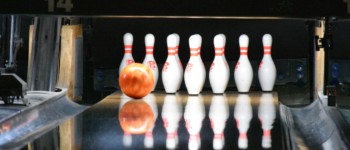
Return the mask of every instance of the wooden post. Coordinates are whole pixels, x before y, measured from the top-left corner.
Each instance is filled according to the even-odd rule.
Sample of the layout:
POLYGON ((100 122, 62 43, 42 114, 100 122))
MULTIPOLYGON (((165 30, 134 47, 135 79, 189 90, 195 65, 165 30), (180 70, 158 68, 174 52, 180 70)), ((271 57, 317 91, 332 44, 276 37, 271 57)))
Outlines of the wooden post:
MULTIPOLYGON (((61 40, 60 63, 58 77, 57 88, 67 88, 67 95, 70 99, 75 101, 77 100, 81 100, 82 96, 82 60, 82 25, 63 25, 61 32, 61 40)), ((82 134, 80 131, 82 119, 77 119, 73 118, 66 121, 59 126, 60 130, 60 150, 70 150, 81 149, 81 142, 79 142, 79 139, 75 138, 78 134, 82 134)))
MULTIPOLYGON (((29 28, 29 40, 28 47, 29 45, 28 50, 28 62, 30 62, 30 61, 32 57, 31 58, 32 52, 32 44, 33 40, 32 37, 33 39, 34 25, 30 25, 29 28)), ((29 70, 28 72, 27 73, 27 79, 30 79, 31 78, 31 74, 29 70)), ((30 63, 28 63, 28 70, 30 69, 31 65, 30 67, 30 63)))
MULTIPOLYGON (((325 58, 324 60, 325 56, 324 48, 320 48, 320 50, 318 51, 316 51, 316 56, 315 71, 316 71, 315 75, 316 88, 317 92, 323 92, 324 84, 324 76, 325 58)), ((315 28, 315 33, 320 39, 324 37, 324 26, 322 22, 321 25, 322 26, 315 28)), ((316 44, 321 45, 321 43, 319 42, 316 44)))
POLYGON ((76 38, 81 37, 82 37, 82 26, 80 25, 64 25, 63 27, 62 25, 61 36, 61 46, 60 63, 58 80, 57 85, 58 88, 67 88, 67 93, 69 98, 73 100, 80 100, 82 96, 76 95, 74 95, 74 89, 76 81, 74 81, 75 77, 74 77, 77 72, 78 72, 77 68, 75 68, 76 63, 75 65, 76 60, 74 59, 75 57, 76 38))

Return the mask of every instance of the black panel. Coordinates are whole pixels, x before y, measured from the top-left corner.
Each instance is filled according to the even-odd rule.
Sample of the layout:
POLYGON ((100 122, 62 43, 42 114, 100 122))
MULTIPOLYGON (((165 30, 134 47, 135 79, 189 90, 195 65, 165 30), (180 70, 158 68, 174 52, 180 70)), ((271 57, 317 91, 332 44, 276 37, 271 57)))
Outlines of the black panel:
POLYGON ((78 15, 139 15, 143 16, 147 15, 164 16, 178 16, 176 15, 185 16, 256 16, 288 16, 299 17, 322 16, 347 16, 347 11, 346 4, 341 0, 289 0, 262 0, 258 1, 254 0, 193 0, 189 1, 183 0, 121 0, 117 1, 105 0, 70 0, 74 7, 69 11, 62 8, 57 8, 57 4, 58 0, 1 0, 0 13, 11 14, 17 13, 26 14, 55 14, 78 15), (54 8, 50 12, 48 6, 48 2, 53 2, 54 8))
POLYGON ((350 41, 349 43, 350 35, 350 21, 340 21, 338 22, 334 22, 334 25, 332 26, 333 36, 333 42, 334 42, 333 46, 333 50, 329 53, 331 58, 349 59, 350 57, 350 41))
POLYGON ((175 32, 179 34, 181 38, 179 52, 180 58, 183 64, 187 63, 189 59, 189 49, 188 40, 191 35, 197 33, 201 35, 203 40, 202 45, 201 56, 204 62, 212 62, 214 58, 214 52, 213 39, 216 34, 223 33, 226 35, 226 57, 228 61, 234 61, 238 59, 239 55, 239 50, 238 39, 241 34, 246 34, 250 37, 249 50, 249 58, 253 60, 259 60, 263 57, 262 36, 266 33, 270 33, 273 38, 273 42, 272 55, 274 59, 299 58, 307 58, 309 49, 308 42, 308 32, 304 20, 235 20, 213 19, 95 19, 93 25, 93 33, 91 46, 96 66, 106 68, 118 68, 124 54, 123 43, 123 34, 129 32, 134 35, 133 52, 133 56, 136 62, 142 62, 144 58, 145 54, 144 36, 148 33, 154 34, 156 39, 154 53, 157 63, 163 64, 167 57, 167 50, 166 39, 168 35, 175 32))

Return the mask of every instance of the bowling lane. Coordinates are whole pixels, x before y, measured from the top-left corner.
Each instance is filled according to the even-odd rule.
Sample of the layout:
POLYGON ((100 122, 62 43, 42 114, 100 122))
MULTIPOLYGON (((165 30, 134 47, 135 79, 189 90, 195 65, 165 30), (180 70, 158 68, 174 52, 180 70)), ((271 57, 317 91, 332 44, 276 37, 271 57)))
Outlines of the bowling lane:
POLYGON ((82 121, 81 134, 75 136, 75 138, 81 140, 81 149, 172 149, 176 147, 178 149, 238 149, 242 148, 253 149, 284 149, 282 139, 283 138, 279 116, 278 107, 278 96, 276 92, 268 93, 254 92, 247 94, 239 94, 235 92, 229 92, 224 95, 214 95, 205 92, 198 96, 188 96, 187 93, 169 94, 155 92, 140 100, 133 100, 118 92, 110 95, 77 117, 83 117, 82 121), (131 127, 136 127, 142 119, 139 118, 125 124, 125 120, 118 120, 120 110, 131 101, 145 101, 149 107, 134 106, 141 109, 152 109, 153 115, 139 114, 143 118, 154 118, 155 122, 147 129, 145 134, 133 134, 122 131, 121 122, 131 131, 131 127))

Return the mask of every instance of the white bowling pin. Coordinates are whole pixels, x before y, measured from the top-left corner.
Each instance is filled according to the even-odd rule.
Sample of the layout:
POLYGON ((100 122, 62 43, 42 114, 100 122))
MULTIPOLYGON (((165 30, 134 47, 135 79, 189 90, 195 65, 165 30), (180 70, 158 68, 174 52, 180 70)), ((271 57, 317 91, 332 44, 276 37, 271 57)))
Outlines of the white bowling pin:
POLYGON ((223 149, 225 143, 224 138, 224 134, 223 134, 226 124, 226 120, 228 119, 229 115, 229 110, 227 100, 225 96, 223 95, 214 95, 213 94, 209 112, 209 116, 212 128, 214 133, 213 144, 213 148, 216 149, 223 149))
POLYGON ((146 54, 145 58, 143 62, 143 64, 147 66, 152 70, 154 78, 154 85, 152 90, 153 92, 155 88, 157 83, 159 74, 158 69, 158 67, 153 55, 154 44, 155 42, 155 38, 153 34, 147 34, 145 37, 146 54))
POLYGON ((185 70, 184 76, 185 84, 189 95, 197 95, 200 93, 203 88, 206 76, 205 69, 204 65, 200 56, 200 51, 202 40, 201 36, 199 34, 195 34, 190 37, 189 40, 190 51, 191 55, 188 63, 185 70))
POLYGON ((133 39, 133 35, 130 33, 125 33, 123 37, 124 47, 124 54, 123 58, 119 67, 119 75, 123 69, 128 65, 135 62, 134 61, 134 60, 132 56, 132 49, 133 39))
MULTIPOLYGON (((201 91, 199 92, 202 92, 205 82, 206 78, 206 72, 204 63, 201 58, 201 45, 200 48, 198 50, 198 55, 200 59, 200 63, 201 62, 204 69, 200 69, 199 72, 200 70, 200 74, 204 75, 201 82, 199 82, 204 84, 201 84, 201 88, 200 86, 201 91)), ((202 39, 201 40, 202 42, 202 39)))
MULTIPOLYGON (((222 56, 224 60, 224 62, 226 63, 226 67, 227 65, 229 68, 229 66, 226 59, 225 54, 225 48, 224 50, 223 48, 224 52, 223 51, 224 55, 222 56)), ((223 38, 225 45, 226 43, 226 36, 223 34, 218 34, 221 35, 223 38)), ((227 74, 228 77, 230 77, 230 71, 228 71, 227 74)), ((225 47, 226 45, 223 46, 225 47)))
POLYGON ((181 76, 180 72, 181 73, 179 64, 175 56, 176 46, 177 40, 176 35, 172 34, 167 37, 168 52, 168 56, 166 61, 163 67, 162 72, 162 79, 163 83, 166 93, 176 93, 177 90, 179 85, 177 85, 182 83, 180 82, 181 76))
POLYGON ((175 95, 165 95, 164 101, 162 109, 162 116, 164 127, 165 128, 167 133, 166 144, 167 149, 175 149, 177 146, 178 142, 178 138, 177 131, 179 126, 179 122, 182 116, 182 108, 180 99, 175 95))
POLYGON ((187 131, 188 131, 190 136, 189 139, 188 145, 188 149, 199 149, 201 144, 200 135, 200 131, 202 127, 202 122, 205 116, 205 111, 203 101, 201 96, 200 95, 198 96, 189 96, 187 100, 187 103, 185 108, 184 117, 186 124, 187 131))
POLYGON ((252 118, 252 107, 250 103, 250 98, 248 94, 239 94, 236 100, 234 111, 234 117, 236 121, 239 132, 238 146, 240 149, 244 149, 248 148, 248 138, 247 133, 250 126, 250 122, 252 118))
POLYGON ((224 55, 225 43, 225 35, 223 34, 219 34, 215 36, 214 41, 215 53, 215 57, 211 65, 209 73, 209 79, 211 87, 213 91, 213 93, 217 94, 221 94, 224 93, 228 83, 230 71, 225 58, 224 55))
MULTIPOLYGON (((158 111, 157 106, 156 99, 155 95, 151 93, 152 94, 149 94, 145 97, 143 98, 146 103, 150 105, 154 115, 154 122, 155 122, 158 116, 158 111)), ((147 131, 146 131, 144 140, 144 144, 145 148, 153 148, 154 144, 153 135, 153 131, 155 123, 154 123, 152 127, 147 131)))
POLYGON ((178 61, 180 68, 180 73, 181 73, 179 82, 177 90, 179 90, 181 86, 181 84, 183 80, 183 66, 178 54, 180 40, 180 36, 176 33, 173 34, 175 35, 177 39, 175 56, 177 61, 178 61))
POLYGON ((260 63, 258 71, 258 75, 260 86, 261 84, 262 91, 272 91, 275 83, 276 75, 276 69, 275 65, 271 56, 272 40, 272 36, 269 34, 265 34, 263 37, 262 42, 263 40, 263 45, 264 53, 262 61, 260 63))
POLYGON ((273 95, 270 93, 263 93, 260 99, 260 103, 258 109, 258 116, 261 122, 261 125, 263 130, 262 147, 265 148, 271 148, 271 129, 273 128, 273 124, 276 117, 276 110, 275 108, 273 95))
POLYGON ((240 56, 238 61, 235 67, 234 76, 235 81, 237 88, 239 92, 249 92, 250 87, 253 79, 253 72, 252 67, 248 58, 248 49, 249 39, 247 35, 244 34, 239 37, 240 52, 240 56))

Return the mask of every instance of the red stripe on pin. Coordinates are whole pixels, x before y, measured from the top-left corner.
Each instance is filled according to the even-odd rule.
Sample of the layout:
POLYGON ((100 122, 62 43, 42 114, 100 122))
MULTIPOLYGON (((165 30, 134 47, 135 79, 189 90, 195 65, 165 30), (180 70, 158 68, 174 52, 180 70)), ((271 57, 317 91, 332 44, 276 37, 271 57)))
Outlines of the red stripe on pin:
POLYGON ((271 49, 271 46, 265 46, 262 48, 267 49, 271 49))
POLYGON ((199 48, 190 48, 190 51, 199 51, 201 47, 197 47, 199 48))
POLYGON ((132 48, 132 45, 124 45, 124 47, 125 49, 130 48, 132 48))
POLYGON ((190 135, 190 140, 198 140, 200 137, 200 135, 198 134, 194 135, 190 135))
POLYGON ((125 53, 132 53, 132 50, 125 50, 125 53))
POLYGON ((131 133, 125 132, 124 131, 124 135, 131 135, 131 133))
POLYGON ((248 47, 240 47, 240 50, 248 50, 248 47))
POLYGON ((215 48, 215 51, 224 51, 224 48, 215 48))
POLYGON ((153 49, 155 47, 151 46, 146 46, 146 49, 153 49))
POLYGON ((215 56, 221 56, 225 53, 222 52, 215 52, 215 56))
POLYGON ((154 134, 151 132, 146 132, 145 135, 146 136, 150 137, 151 136, 154 134))
POLYGON ((270 52, 264 52, 265 55, 270 55, 272 53, 270 52))
POLYGON ((247 55, 249 53, 247 52, 240 52, 240 55, 247 55))
POLYGON ((146 54, 153 54, 153 51, 146 51, 146 54))
POLYGON ((247 138, 247 134, 245 133, 240 133, 239 138, 242 138, 246 139, 247 138))
POLYGON ((263 136, 266 136, 264 137, 269 136, 271 135, 271 134, 270 130, 264 130, 263 132, 263 136))
POLYGON ((214 139, 222 139, 223 138, 223 134, 222 133, 220 134, 214 134, 214 139))
POLYGON ((176 50, 176 47, 168 47, 168 50, 176 50))
POLYGON ((169 133, 167 136, 168 140, 170 138, 171 139, 176 137, 176 133, 169 133))
POLYGON ((201 54, 197 53, 193 53, 195 54, 191 54, 190 56, 199 56, 201 54))

